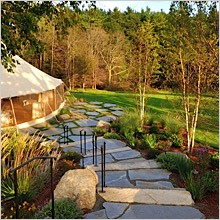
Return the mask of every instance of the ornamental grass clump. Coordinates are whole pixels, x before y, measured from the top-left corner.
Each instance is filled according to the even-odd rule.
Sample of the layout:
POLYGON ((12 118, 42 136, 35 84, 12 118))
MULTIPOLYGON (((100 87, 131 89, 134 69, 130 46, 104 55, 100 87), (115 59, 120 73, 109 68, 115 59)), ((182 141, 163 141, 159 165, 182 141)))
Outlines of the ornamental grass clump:
MULTIPOLYGON (((60 153, 58 147, 59 146, 55 147, 55 142, 49 142, 42 138, 44 137, 36 133, 32 136, 28 135, 30 134, 19 133, 18 134, 16 130, 12 129, 2 132, 1 143, 2 143, 1 156, 1 163, 2 167, 1 171, 2 189, 2 202, 12 199, 14 196, 14 185, 12 180, 10 177, 10 170, 20 165, 30 159, 37 156, 53 156, 59 159, 60 153)), ((49 171, 50 164, 50 160, 45 160, 37 159, 26 165, 17 171, 18 193, 20 199, 30 199, 34 194, 35 190, 38 190, 39 186, 36 182, 38 182, 45 173, 49 171)), ((55 161, 54 164, 55 167, 55 161)))

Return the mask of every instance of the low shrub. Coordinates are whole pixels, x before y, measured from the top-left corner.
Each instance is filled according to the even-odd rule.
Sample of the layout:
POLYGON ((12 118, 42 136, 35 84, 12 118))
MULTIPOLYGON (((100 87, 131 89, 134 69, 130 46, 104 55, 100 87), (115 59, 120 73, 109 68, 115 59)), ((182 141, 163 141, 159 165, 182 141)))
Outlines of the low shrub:
POLYGON ((191 160, 183 155, 176 154, 172 153, 166 153, 162 154, 157 157, 157 161, 162 163, 162 167, 170 171, 174 172, 178 172, 183 180, 187 179, 188 177, 192 172, 194 168, 194 166, 191 160))
POLYGON ((140 117, 138 113, 138 112, 129 111, 125 111, 125 113, 120 117, 119 122, 120 127, 120 131, 119 133, 125 136, 131 136, 131 134, 134 135, 134 132, 140 128, 141 128, 141 122, 140 117))
POLYGON ((175 159, 176 166, 181 178, 185 181, 192 172, 194 168, 194 164, 192 163, 191 159, 188 158, 183 155, 176 155, 176 161, 175 159))
POLYGON ((155 121, 155 117, 153 116, 151 116, 147 121, 147 125, 152 126, 155 121))
POLYGON ((160 132, 159 139, 162 140, 168 140, 170 138, 170 134, 168 133, 164 130, 165 131, 160 132))
POLYGON ((107 139, 120 139, 120 137, 117 133, 113 132, 109 132, 105 133, 103 137, 107 139))
MULTIPOLYGON (((64 199, 56 201, 55 202, 54 206, 55 212, 55 219, 81 219, 83 214, 83 213, 77 206, 75 202, 75 201, 68 199, 64 199)), ((43 208, 40 212, 35 215, 35 218, 38 219, 52 218, 52 216, 51 212, 52 206, 51 202, 44 206, 43 208)))
POLYGON ((161 163, 162 168, 166 169, 172 172, 178 172, 178 170, 176 164, 176 156, 173 154, 167 153, 163 153, 161 154, 157 157, 156 161, 161 163))
POLYGON ((70 160, 76 162, 80 162, 80 158, 81 160, 82 156, 76 152, 72 151, 68 151, 70 152, 66 152, 62 154, 61 159, 70 160))
POLYGON ((170 147, 171 149, 172 143, 170 140, 165 141, 159 140, 157 146, 157 148, 165 151, 169 151, 170 147))
POLYGON ((116 121, 113 121, 110 128, 114 129, 115 131, 115 132, 119 133, 120 131, 120 124, 118 120, 114 120, 116 121))
POLYGON ((158 126, 156 125, 152 125, 149 129, 149 133, 152 134, 158 134, 159 132, 160 131, 158 126))
POLYGON ((155 148, 157 145, 157 138, 155 134, 147 134, 143 136, 143 141, 144 145, 148 148, 155 148))
POLYGON ((193 176, 192 174, 188 176, 189 177, 185 180, 186 184, 186 189, 192 194, 192 198, 196 201, 200 201, 205 195, 208 192, 215 192, 218 188, 218 176, 216 173, 212 172, 206 172, 206 173, 200 176, 193 176))
POLYGON ((167 124, 166 120, 162 118, 160 121, 160 122, 162 126, 162 128, 165 128, 167 124))
POLYGON ((191 176, 190 174, 186 180, 185 179, 186 186, 186 190, 187 190, 191 193, 193 200, 198 201, 202 199, 204 197, 205 193, 205 187, 204 187, 202 179, 199 177, 197 177, 197 178, 193 176, 193 174, 191 174, 191 176))
POLYGON ((216 152, 214 154, 209 156, 209 163, 212 169, 219 169, 219 154, 220 153, 216 152))
POLYGON ((172 134, 170 138, 171 138, 172 144, 172 146, 177 147, 181 147, 183 143, 183 139, 181 138, 176 134, 172 134))
POLYGON ((134 147, 136 146, 137 142, 136 138, 134 137, 133 133, 125 133, 125 138, 127 141, 129 145, 129 146, 134 147))
POLYGON ((134 133, 134 137, 140 139, 144 138, 143 137, 144 133, 142 128, 136 128, 134 133))
POLYGON ((149 158, 147 159, 156 159, 159 154, 160 156, 160 151, 156 149, 152 148, 151 147, 148 151, 147 157, 149 158))
POLYGON ((219 184, 219 180, 218 173, 212 172, 206 172, 202 177, 202 181, 205 188, 206 192, 215 192, 218 188, 219 184))
POLYGON ((209 153, 209 149, 207 147, 203 146, 199 148, 197 152, 198 157, 197 162, 199 165, 200 172, 205 172, 209 167, 209 158, 210 160, 209 153))

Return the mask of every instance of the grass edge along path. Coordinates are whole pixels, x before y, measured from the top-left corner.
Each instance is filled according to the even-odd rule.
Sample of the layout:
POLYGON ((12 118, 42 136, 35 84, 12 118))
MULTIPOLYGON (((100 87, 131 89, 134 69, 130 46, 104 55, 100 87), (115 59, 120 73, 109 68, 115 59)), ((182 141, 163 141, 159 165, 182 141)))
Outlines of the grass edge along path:
MULTIPOLYGON (((210 97, 205 96, 201 101, 199 112, 199 116, 195 140, 205 145, 211 146, 215 148, 219 148, 219 125, 218 127, 219 117, 218 98, 210 97)), ((167 116, 173 118, 180 123, 181 127, 185 128, 185 117, 181 99, 179 94, 166 91, 151 90, 151 94, 146 94, 146 113, 148 112, 156 118, 167 116)), ((88 89, 86 90, 79 89, 75 90, 71 90, 71 94, 75 96, 78 100, 81 99, 88 101, 98 101, 108 103, 113 103, 125 109, 133 110, 137 109, 139 101, 139 95, 132 92, 119 92, 102 90, 88 89)))

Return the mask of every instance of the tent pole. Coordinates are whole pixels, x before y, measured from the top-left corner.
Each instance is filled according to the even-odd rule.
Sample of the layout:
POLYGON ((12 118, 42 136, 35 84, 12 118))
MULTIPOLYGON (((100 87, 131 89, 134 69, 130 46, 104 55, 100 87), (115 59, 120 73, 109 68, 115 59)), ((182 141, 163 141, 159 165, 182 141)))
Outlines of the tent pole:
POLYGON ((17 131, 18 131, 17 124, 16 116, 15 115, 14 107, 11 97, 9 97, 9 98, 11 105, 14 119, 17 131))

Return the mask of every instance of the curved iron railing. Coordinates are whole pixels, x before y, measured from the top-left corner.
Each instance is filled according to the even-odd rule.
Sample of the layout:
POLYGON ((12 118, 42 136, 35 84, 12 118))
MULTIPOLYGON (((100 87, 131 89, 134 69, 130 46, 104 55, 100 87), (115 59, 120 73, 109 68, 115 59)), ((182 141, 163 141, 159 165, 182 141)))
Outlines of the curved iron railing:
POLYGON ((34 160, 38 159, 42 159, 47 160, 45 159, 50 159, 50 164, 51 182, 51 191, 52 207, 52 211, 51 209, 52 215, 52 219, 56 218, 55 217, 54 206, 54 200, 53 183, 53 159, 57 159, 55 157, 47 156, 37 156, 32 158, 20 165, 15 168, 11 169, 10 172, 13 173, 14 173, 14 184, 15 196, 16 214, 16 219, 19 219, 19 213, 18 196, 18 191, 17 174, 17 170, 18 170, 34 160))

